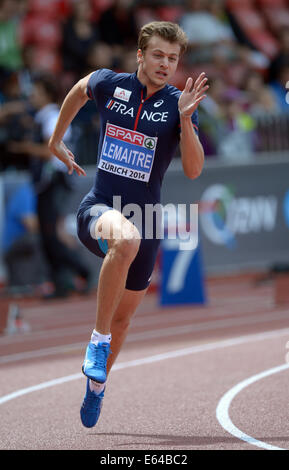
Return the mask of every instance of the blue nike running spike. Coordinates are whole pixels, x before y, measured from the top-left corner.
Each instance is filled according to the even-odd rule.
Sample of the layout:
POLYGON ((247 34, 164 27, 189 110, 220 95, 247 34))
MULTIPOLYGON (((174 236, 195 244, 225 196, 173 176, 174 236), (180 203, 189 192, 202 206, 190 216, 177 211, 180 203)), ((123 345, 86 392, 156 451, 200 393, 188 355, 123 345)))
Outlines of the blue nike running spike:
POLYGON ((90 384, 89 386, 90 379, 87 379, 86 394, 83 401, 80 411, 81 422, 85 427, 90 428, 94 426, 97 422, 99 418, 103 402, 104 393, 105 389, 99 394, 97 394, 93 391, 90 390, 90 384))
POLYGON ((94 343, 90 342, 87 347, 84 362, 82 367, 82 371, 86 376, 94 381, 101 383, 105 383, 107 378, 107 373, 106 369, 107 365, 107 359, 110 352, 110 344, 105 342, 99 342, 96 346, 94 343))

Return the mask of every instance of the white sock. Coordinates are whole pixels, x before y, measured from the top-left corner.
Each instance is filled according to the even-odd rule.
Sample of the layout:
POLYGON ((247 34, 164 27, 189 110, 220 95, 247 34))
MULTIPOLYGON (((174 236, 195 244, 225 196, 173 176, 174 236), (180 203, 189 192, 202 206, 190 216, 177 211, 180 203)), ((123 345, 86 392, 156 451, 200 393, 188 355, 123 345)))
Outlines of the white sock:
POLYGON ((89 386, 91 391, 97 393, 95 394, 100 394, 103 390, 105 387, 106 383, 100 383, 90 380, 89 382, 89 386))
POLYGON ((101 334, 94 329, 91 336, 91 342, 95 344, 96 346, 98 343, 99 342, 103 342, 110 343, 111 341, 111 334, 105 335, 101 334))

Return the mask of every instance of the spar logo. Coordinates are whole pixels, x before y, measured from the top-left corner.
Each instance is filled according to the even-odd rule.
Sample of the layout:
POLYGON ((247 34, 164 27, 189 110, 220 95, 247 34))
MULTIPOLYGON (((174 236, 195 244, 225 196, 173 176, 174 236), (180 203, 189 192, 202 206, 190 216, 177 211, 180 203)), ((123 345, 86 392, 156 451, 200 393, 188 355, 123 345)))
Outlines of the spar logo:
POLYGON ((276 225, 277 207, 277 199, 274 195, 250 197, 236 197, 233 189, 228 186, 218 184, 208 187, 204 192, 200 201, 200 222, 204 232, 208 239, 215 244, 220 245, 225 245, 229 248, 233 249, 237 246, 236 236, 273 231, 276 225))
POLYGON ((143 146, 145 136, 142 134, 135 131, 132 131, 115 125, 109 124, 107 126, 106 134, 107 136, 117 138, 118 140, 143 146))

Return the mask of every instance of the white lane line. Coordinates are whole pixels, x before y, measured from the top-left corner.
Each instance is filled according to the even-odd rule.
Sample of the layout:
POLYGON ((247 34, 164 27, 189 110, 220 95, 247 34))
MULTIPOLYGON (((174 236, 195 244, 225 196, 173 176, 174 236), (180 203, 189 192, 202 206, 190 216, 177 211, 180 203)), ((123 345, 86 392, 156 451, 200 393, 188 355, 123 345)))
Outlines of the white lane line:
POLYGON ((205 322, 188 324, 180 326, 176 326, 164 328, 160 328, 138 333, 132 333, 128 339, 129 340, 156 339, 161 337, 172 336, 179 334, 193 333, 198 331, 217 330, 215 329, 227 328, 235 326, 249 325, 263 323, 271 323, 277 320, 288 320, 288 310, 276 313, 266 313, 243 318, 243 317, 232 319, 227 318, 213 321, 207 321, 205 322))
POLYGON ((56 385, 61 384, 75 380, 80 379, 78 378, 83 377, 83 373, 76 373, 78 374, 74 374, 62 377, 48 381, 25 388, 17 390, 17 391, 11 393, 0 398, 0 405, 14 399, 27 394, 31 393, 35 391, 39 391, 56 385))
MULTIPOLYGON (((56 338, 82 333, 87 333, 91 323, 88 319, 85 323, 77 324, 73 326, 63 326, 62 322, 58 328, 56 323, 55 328, 47 329, 44 325, 44 329, 32 331, 19 335, 4 336, 0 337, 0 345, 20 343, 26 342, 29 339, 56 338)), ((229 320, 236 320, 236 317, 243 317, 249 314, 251 319, 261 315, 255 311, 252 311, 252 302, 246 301, 246 305, 242 305, 242 310, 237 309, 235 304, 233 312, 231 307, 225 310, 224 305, 217 307, 208 306, 210 307, 207 311, 209 322, 213 318, 220 316, 223 318, 230 316, 229 320)), ((164 317, 154 313, 152 315, 138 316, 137 314, 132 318, 132 327, 151 326, 159 324, 164 320, 164 317)), ((204 309, 195 309, 194 311, 182 310, 178 310, 178 319, 183 320, 187 320, 191 317, 194 321, 204 318, 204 309)), ((273 306, 269 306, 267 300, 265 304, 258 305, 258 309, 262 314, 262 316, 267 315, 272 316, 272 318, 276 318, 276 310, 273 309, 273 306)), ((170 311, 165 311, 165 322, 167 326, 171 323, 175 324, 176 320, 176 314, 170 311)), ((282 319, 284 314, 288 318, 288 309, 280 310, 278 312, 282 319)), ((239 299, 237 302, 239 307, 239 299)))
POLYGON ((286 363, 253 376, 244 380, 236 385, 227 392, 221 399, 218 404, 216 411, 216 416, 219 422, 224 429, 237 438, 255 446, 269 450, 288 450, 286 449, 277 447, 266 443, 246 434, 236 427, 231 420, 229 414, 229 409, 232 401, 237 394, 250 385, 264 378, 287 369, 289 368, 289 364, 286 363))
MULTIPOLYGON (((268 314, 259 315, 243 318, 231 319, 233 320, 224 319, 184 325, 177 327, 172 327, 149 330, 139 333, 129 333, 126 342, 131 342, 149 339, 157 339, 162 337, 166 337, 191 333, 199 331, 204 331, 230 328, 233 326, 249 325, 261 323, 271 323, 277 320, 287 320, 289 311, 285 310, 273 315, 272 313, 268 314)), ((23 352, 4 356, 0 356, 0 364, 5 364, 11 362, 57 354, 63 352, 67 352, 84 348, 86 343, 80 343, 57 346, 30 351, 23 352)), ((58 331, 58 335, 60 335, 62 331, 58 331)))
MULTIPOLYGON (((160 361, 202 352, 214 350, 233 346, 250 342, 254 342, 289 334, 289 329, 283 329, 268 332, 242 336, 225 340, 199 345, 155 355, 116 364, 112 367, 112 371, 119 370, 160 361)), ((83 374, 80 373, 73 374, 48 381, 25 388, 19 390, 0 397, 0 405, 16 398, 30 393, 36 391, 38 391, 60 384, 83 378, 83 374)))
POLYGON ((0 356, 0 365, 3 364, 25 360, 51 356, 52 355, 64 353, 63 354, 83 349, 84 351, 88 343, 82 342, 78 342, 80 343, 76 343, 51 347, 47 348, 43 348, 38 350, 26 351, 19 353, 12 354, 5 356, 0 356))

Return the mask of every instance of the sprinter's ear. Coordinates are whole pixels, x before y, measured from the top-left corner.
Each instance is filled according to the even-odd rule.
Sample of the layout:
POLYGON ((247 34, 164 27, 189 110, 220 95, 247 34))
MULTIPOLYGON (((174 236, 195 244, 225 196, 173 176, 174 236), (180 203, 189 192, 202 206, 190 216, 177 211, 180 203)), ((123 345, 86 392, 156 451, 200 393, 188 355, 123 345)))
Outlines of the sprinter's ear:
POLYGON ((138 49, 137 54, 137 62, 139 66, 143 61, 143 54, 141 49, 138 49))

